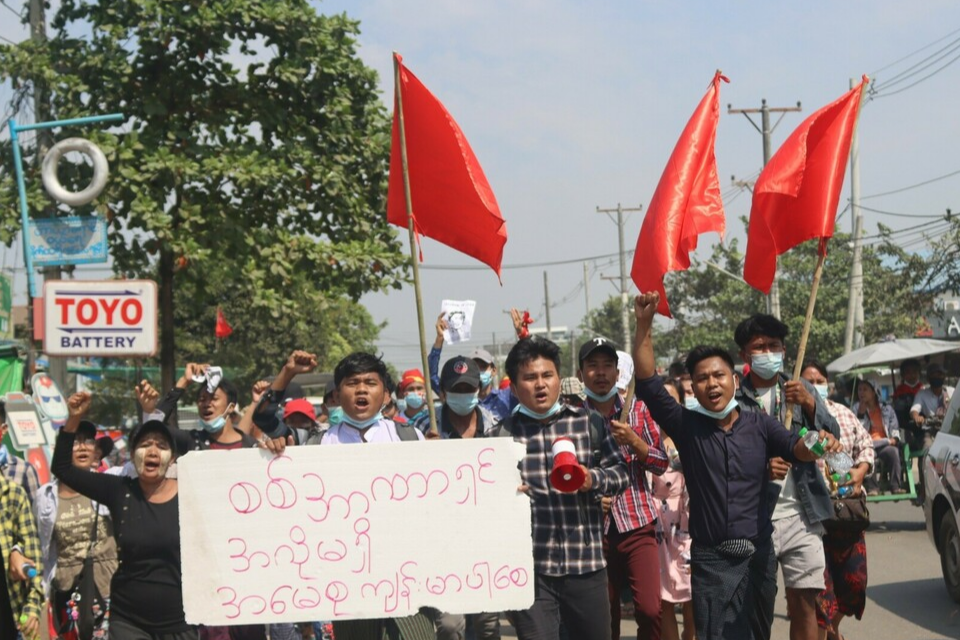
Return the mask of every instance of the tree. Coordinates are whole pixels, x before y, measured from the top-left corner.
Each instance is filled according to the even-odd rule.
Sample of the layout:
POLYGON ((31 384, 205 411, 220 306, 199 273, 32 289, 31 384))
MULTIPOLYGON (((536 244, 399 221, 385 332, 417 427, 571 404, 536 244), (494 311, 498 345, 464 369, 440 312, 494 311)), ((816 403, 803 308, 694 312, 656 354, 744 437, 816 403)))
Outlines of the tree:
MULTIPOLYGON (((580 327, 585 339, 600 337, 612 340, 619 345, 622 341, 622 307, 621 296, 610 296, 600 307, 591 310, 581 323, 580 327)), ((628 315, 630 321, 629 328, 632 338, 636 328, 636 320, 632 305, 628 315)), ((629 302, 632 304, 632 297, 629 302)))
MULTIPOLYGON (((325 326, 315 337, 330 338, 332 321, 345 322, 343 335, 367 332, 366 318, 344 311, 366 291, 400 287, 406 279, 406 264, 384 215, 390 125, 377 94, 377 75, 356 57, 357 23, 343 15, 319 16, 305 0, 245 0, 169 2, 163 0, 63 1, 52 23, 49 41, 0 47, 0 75, 18 90, 12 107, 18 108, 43 85, 49 90, 52 119, 119 112, 127 116, 123 125, 108 131, 64 128, 59 137, 79 135, 95 140, 111 160, 112 178, 96 203, 76 213, 99 213, 109 220, 111 252, 118 275, 155 278, 160 283, 162 385, 173 385, 177 341, 188 341, 219 303, 228 314, 251 321, 242 334, 249 348, 281 348, 267 335, 280 329, 300 338, 312 326, 325 326)), ((0 178, 0 239, 9 244, 19 229, 10 165, 0 178)), ((32 216, 51 208, 37 176, 35 149, 25 148, 32 216)), ((89 178, 89 169, 82 164, 60 171, 64 183, 75 189, 89 178)))
MULTIPOLYGON (((679 356, 698 344, 717 344, 735 353, 739 350, 733 340, 734 331, 739 321, 754 313, 765 311, 763 295, 736 278, 742 273, 743 257, 735 240, 726 245, 715 245, 710 261, 728 273, 699 262, 688 271, 668 275, 667 292, 677 321, 656 344, 662 355, 679 356)), ((907 337, 914 335, 929 295, 915 288, 915 282, 902 268, 907 256, 881 245, 863 247, 864 301, 864 336, 867 343, 878 341, 888 335, 907 337)), ((827 363, 842 354, 847 310, 852 249, 849 234, 838 234, 830 241, 806 354, 827 363)), ((789 328, 788 353, 795 356, 801 332, 817 257, 817 241, 802 244, 779 258, 779 272, 781 318, 789 328)))

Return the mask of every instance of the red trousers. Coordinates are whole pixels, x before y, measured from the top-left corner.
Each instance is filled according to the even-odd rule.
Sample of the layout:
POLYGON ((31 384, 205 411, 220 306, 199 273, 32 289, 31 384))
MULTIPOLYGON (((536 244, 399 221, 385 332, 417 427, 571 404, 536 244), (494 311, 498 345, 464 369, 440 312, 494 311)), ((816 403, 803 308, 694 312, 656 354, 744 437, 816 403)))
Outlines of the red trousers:
POLYGON ((617 532, 615 523, 611 522, 609 532, 604 539, 604 551, 607 564, 608 590, 611 609, 612 640, 620 640, 621 608, 620 592, 625 585, 630 587, 635 607, 635 619, 638 625, 637 640, 659 640, 661 616, 660 565, 655 522, 635 530, 623 533, 617 532))

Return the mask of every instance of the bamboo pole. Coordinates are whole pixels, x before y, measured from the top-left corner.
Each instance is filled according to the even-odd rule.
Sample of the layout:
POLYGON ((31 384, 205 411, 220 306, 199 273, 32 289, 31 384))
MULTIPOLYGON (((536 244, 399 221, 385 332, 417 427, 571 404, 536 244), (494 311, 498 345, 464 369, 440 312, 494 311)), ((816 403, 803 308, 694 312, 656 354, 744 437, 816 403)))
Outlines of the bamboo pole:
MULTIPOLYGON (((794 380, 799 379, 802 372, 802 364, 804 359, 815 307, 816 299, 826 255, 826 239, 823 239, 823 245, 819 253, 817 265, 815 269, 812 286, 800 339, 793 375, 794 380)), ((789 404, 786 409, 784 425, 789 429, 793 416, 793 404, 789 404)))
POLYGON ((429 430, 434 436, 438 435, 436 413, 433 400, 432 379, 429 370, 424 323, 424 318, 415 226, 413 212, 407 153, 400 69, 398 53, 394 52, 394 65, 396 108, 398 113, 400 150, 405 200, 408 223, 409 240, 413 273, 418 323, 422 369, 427 378, 426 391, 426 399, 429 417, 429 430))

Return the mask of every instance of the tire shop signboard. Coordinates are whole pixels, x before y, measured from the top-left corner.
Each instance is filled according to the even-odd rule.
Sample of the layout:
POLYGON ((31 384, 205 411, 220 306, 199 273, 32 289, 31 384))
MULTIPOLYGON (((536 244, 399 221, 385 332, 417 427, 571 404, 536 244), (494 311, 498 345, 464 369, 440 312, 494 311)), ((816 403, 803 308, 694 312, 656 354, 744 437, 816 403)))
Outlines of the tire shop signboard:
POLYGON ((88 356, 111 357, 152 356, 157 352, 157 287, 155 282, 144 280, 67 281, 45 281, 43 294, 44 334, 44 351, 51 356, 88 356))

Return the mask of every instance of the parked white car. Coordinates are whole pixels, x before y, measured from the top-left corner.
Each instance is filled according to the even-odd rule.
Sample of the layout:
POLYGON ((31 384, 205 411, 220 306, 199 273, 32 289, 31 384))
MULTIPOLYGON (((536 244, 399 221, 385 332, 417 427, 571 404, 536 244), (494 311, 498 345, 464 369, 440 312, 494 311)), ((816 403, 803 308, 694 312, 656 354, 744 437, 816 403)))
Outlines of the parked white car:
POLYGON ((955 601, 960 602, 960 401, 954 401, 949 407, 940 430, 923 460, 923 471, 926 490, 923 508, 928 532, 940 555, 942 570, 947 591, 955 601))

